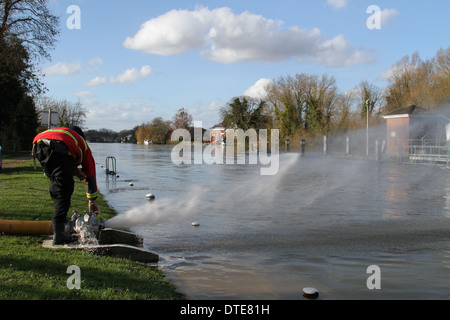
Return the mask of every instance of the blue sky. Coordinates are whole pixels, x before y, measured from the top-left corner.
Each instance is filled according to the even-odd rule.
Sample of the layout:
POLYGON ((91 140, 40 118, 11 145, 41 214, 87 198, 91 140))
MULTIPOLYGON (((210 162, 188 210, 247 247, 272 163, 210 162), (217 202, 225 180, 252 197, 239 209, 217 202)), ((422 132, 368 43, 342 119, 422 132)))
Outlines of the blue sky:
POLYGON ((57 99, 80 100, 88 112, 85 126, 90 129, 108 128, 117 131, 129 129, 158 117, 170 120, 181 107, 186 108, 195 121, 201 121, 206 129, 219 121, 219 109, 236 96, 258 94, 262 85, 278 77, 302 73, 335 76, 340 92, 350 91, 364 79, 382 88, 387 86, 386 76, 393 65, 403 57, 418 52, 422 59, 432 58, 439 49, 448 47, 450 24, 448 17, 450 10, 450 0, 419 1, 395 0, 335 0, 219 1, 85 0, 50 0, 49 6, 53 13, 61 18, 61 34, 55 50, 51 50, 52 60, 41 63, 40 67, 45 76, 43 80, 49 90, 47 96, 57 99), (367 12, 370 5, 376 5, 380 10, 381 20, 376 20, 375 11, 367 12), (75 11, 67 11, 72 4, 79 8, 80 16, 75 11), (79 21, 79 28, 68 28, 67 20, 70 26, 79 21), (368 19, 375 26, 381 28, 368 28, 368 19))

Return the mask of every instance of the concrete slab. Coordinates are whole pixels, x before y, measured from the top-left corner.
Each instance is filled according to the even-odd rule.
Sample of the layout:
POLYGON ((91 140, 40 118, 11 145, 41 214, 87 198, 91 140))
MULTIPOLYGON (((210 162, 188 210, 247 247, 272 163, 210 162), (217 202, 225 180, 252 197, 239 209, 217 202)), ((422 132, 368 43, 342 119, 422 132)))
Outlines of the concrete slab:
POLYGON ((124 258, 136 261, 148 263, 154 263, 159 261, 159 255, 142 248, 132 246, 123 244, 112 244, 110 245, 105 245, 91 246, 87 249, 95 254, 102 255, 124 258))
POLYGON ((53 245, 53 236, 47 236, 44 240, 42 246, 51 249, 62 249, 85 250, 92 252, 94 254, 123 258, 146 263, 154 263, 159 261, 159 255, 144 248, 142 238, 132 233, 115 229, 103 229, 98 235, 98 241, 92 241, 86 244, 81 244, 78 242, 62 245, 53 245))
POLYGON ((101 230, 98 236, 98 243, 102 245, 115 244, 124 244, 141 247, 143 246, 143 239, 134 233, 128 232, 121 230, 109 228, 106 228, 101 230))

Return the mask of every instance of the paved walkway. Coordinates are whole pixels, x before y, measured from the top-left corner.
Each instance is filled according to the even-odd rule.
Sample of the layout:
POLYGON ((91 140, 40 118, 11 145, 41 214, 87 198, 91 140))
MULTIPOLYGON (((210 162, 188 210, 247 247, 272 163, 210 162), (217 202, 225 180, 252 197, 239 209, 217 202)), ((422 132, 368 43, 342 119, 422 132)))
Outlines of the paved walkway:
POLYGON ((7 159, 3 159, 2 164, 2 168, 5 169, 10 168, 14 168, 18 167, 24 163, 25 161, 33 159, 30 157, 32 156, 22 156, 20 157, 16 157, 7 159))

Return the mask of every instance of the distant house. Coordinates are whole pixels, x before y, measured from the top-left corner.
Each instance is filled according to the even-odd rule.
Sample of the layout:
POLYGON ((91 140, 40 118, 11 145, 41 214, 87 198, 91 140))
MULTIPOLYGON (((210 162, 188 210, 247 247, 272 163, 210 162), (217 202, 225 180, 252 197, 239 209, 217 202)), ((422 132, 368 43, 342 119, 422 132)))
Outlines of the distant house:
POLYGON ((414 105, 400 108, 382 117, 387 121, 386 153, 390 155, 402 155, 409 154, 411 145, 444 145, 446 148, 450 137, 447 133, 450 128, 450 120, 441 115, 418 106, 414 105))
POLYGON ((226 141, 226 128, 221 124, 215 124, 210 130, 210 143, 213 144, 224 144, 226 141))

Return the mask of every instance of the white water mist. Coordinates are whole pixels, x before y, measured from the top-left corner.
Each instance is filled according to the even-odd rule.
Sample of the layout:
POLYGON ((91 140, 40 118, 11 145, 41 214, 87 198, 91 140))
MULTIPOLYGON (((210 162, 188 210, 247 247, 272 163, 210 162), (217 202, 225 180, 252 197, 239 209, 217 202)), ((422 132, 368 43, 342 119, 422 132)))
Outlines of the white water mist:
POLYGON ((245 175, 248 179, 230 184, 224 187, 222 181, 218 180, 213 181, 208 185, 194 185, 188 186, 177 196, 165 198, 158 198, 154 201, 148 202, 143 205, 135 207, 107 221, 105 226, 114 228, 123 227, 130 228, 135 226, 156 225, 160 223, 171 221, 181 221, 202 213, 208 212, 221 211, 231 207, 235 210, 239 210, 239 206, 245 207, 246 212, 250 212, 253 207, 253 211, 263 210, 271 203, 280 191, 279 186, 283 180, 300 158, 298 154, 283 154, 280 158, 280 169, 278 174, 271 176, 249 175, 245 175), (214 190, 221 190, 219 195, 215 195, 214 190))

